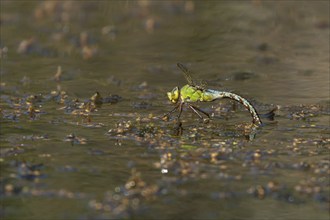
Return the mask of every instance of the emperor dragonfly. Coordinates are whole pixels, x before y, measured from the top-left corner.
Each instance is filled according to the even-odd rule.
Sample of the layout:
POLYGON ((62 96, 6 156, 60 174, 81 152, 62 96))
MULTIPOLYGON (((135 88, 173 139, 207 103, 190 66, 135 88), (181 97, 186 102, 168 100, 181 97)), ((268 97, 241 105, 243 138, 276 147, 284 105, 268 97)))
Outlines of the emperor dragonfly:
POLYGON ((262 122, 256 110, 252 104, 246 99, 232 92, 220 91, 210 89, 206 89, 202 86, 196 85, 194 81, 193 81, 191 77, 190 72, 183 64, 177 63, 178 68, 181 69, 185 77, 188 82, 188 84, 184 86, 180 89, 177 85, 171 92, 167 92, 167 95, 170 101, 176 105, 171 111, 164 116, 168 116, 178 109, 179 109, 178 119, 180 118, 182 111, 184 103, 195 113, 203 120, 201 113, 205 114, 208 118, 211 118, 209 114, 195 106, 190 103, 199 102, 210 102, 214 101, 218 99, 227 98, 234 100, 242 104, 251 113, 253 125, 254 124, 258 126, 262 125, 262 122))

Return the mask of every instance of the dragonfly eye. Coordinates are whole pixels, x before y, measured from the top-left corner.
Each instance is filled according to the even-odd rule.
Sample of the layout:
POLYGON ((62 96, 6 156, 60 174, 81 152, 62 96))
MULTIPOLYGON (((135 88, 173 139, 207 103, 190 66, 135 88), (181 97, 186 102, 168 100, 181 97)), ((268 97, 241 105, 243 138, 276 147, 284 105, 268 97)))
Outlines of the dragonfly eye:
POLYGON ((179 99, 180 91, 178 87, 175 87, 171 92, 167 92, 167 95, 169 99, 172 103, 177 103, 178 99, 179 99))

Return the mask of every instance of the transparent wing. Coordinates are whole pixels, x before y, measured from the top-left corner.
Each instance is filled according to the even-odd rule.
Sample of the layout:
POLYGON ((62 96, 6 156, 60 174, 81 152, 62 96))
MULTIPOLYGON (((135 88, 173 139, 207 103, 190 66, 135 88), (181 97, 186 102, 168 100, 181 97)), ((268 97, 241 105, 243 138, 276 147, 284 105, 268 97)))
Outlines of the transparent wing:
POLYGON ((202 81, 201 83, 197 84, 195 82, 192 78, 191 76, 192 72, 186 67, 182 64, 181 63, 177 63, 177 66, 181 69, 184 74, 185 77, 188 82, 188 84, 197 88, 202 89, 206 88, 207 84, 206 81, 202 81))
POLYGON ((178 68, 181 69, 184 74, 185 77, 188 82, 188 84, 192 86, 196 86, 190 74, 192 73, 182 64, 181 63, 177 63, 178 68))
POLYGON ((202 80, 201 85, 199 87, 203 89, 207 87, 207 82, 204 80, 202 80))

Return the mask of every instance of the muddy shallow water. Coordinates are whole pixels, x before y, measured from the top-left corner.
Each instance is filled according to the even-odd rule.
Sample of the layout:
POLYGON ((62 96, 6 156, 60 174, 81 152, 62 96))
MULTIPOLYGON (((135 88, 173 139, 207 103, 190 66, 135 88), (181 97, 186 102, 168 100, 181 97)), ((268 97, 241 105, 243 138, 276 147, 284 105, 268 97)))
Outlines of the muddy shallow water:
POLYGON ((1 168, 0 185, 0 217, 7 219, 107 219, 111 218, 158 219, 329 219, 330 114, 329 77, 329 1, 238 1, 49 1, 1 1, 1 63, 0 108, 1 112, 0 161, 1 168), (209 123, 202 122, 189 109, 184 109, 181 120, 182 126, 178 126, 174 114, 167 120, 161 117, 173 108, 165 95, 175 87, 186 85, 184 76, 176 66, 176 62, 183 62, 193 73, 193 77, 206 83, 208 88, 235 92, 251 101, 261 115, 275 109, 274 121, 263 117, 264 126, 252 130, 250 114, 239 104, 224 100, 208 103, 198 103, 199 107, 211 115, 209 123))

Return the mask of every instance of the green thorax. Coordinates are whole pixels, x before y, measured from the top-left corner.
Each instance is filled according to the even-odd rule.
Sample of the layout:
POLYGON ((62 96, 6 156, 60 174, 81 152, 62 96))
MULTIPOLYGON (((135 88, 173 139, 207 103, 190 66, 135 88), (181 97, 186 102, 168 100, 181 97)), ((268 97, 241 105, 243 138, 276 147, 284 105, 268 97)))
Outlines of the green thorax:
POLYGON ((193 102, 202 101, 206 102, 208 101, 212 101, 216 98, 210 93, 206 92, 206 90, 193 86, 186 84, 188 85, 183 86, 180 91, 181 100, 185 102, 193 102))

